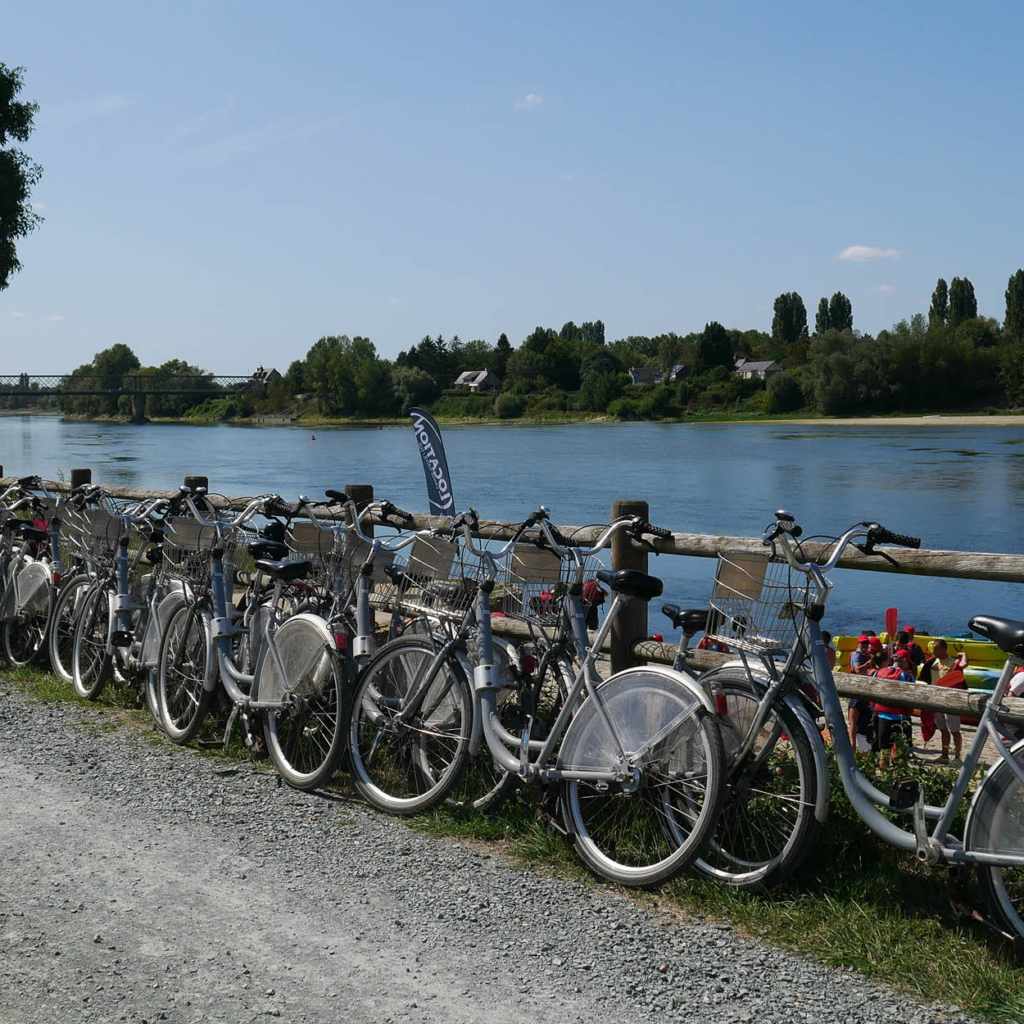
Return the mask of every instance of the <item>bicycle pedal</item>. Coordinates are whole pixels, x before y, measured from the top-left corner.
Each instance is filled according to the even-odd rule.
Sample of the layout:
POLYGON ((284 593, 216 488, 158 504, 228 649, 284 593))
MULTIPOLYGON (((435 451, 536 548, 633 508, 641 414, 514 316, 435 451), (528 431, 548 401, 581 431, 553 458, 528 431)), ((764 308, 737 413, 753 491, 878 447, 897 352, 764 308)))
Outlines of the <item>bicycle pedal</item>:
POLYGON ((200 749, 213 750, 223 749, 225 747, 225 743, 221 740, 197 740, 196 744, 200 749))
POLYGON ((921 789, 918 780, 908 778, 899 780, 894 784, 890 792, 889 801, 892 810, 908 810, 914 807, 920 798, 921 789))

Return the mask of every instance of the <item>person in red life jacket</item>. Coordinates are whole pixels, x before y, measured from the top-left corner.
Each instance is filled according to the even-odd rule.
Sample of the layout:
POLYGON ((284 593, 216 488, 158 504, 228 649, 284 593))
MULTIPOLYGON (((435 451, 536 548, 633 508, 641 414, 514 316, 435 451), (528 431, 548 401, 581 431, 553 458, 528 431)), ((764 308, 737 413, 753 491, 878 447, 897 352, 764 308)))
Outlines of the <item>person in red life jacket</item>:
POLYGON ((587 629, 597 631, 599 624, 599 609, 606 599, 606 593, 600 586, 597 580, 589 580, 583 586, 582 599, 585 611, 587 629))
POLYGON ((915 670, 919 669, 926 659, 926 655, 915 639, 916 629, 913 625, 905 626, 897 638, 897 642, 898 646, 904 647, 911 653, 915 670), (901 642, 899 637, 906 633, 906 642, 901 642))
MULTIPOLYGON (((888 765, 891 755, 894 751, 896 734, 901 731, 901 723, 905 713, 903 708, 873 701, 872 706, 876 714, 875 748, 879 753, 880 766, 884 769, 888 765)), ((911 652, 905 649, 899 649, 894 656, 894 665, 877 669, 870 674, 879 678, 896 680, 911 683, 915 682, 911 652)))
POLYGON ((732 653, 728 645, 721 641, 711 639, 705 634, 696 645, 696 650, 710 650, 725 654, 732 653))
MULTIPOLYGON (((941 638, 936 638, 931 645, 933 656, 925 662, 921 672, 921 681, 933 685, 967 689, 963 677, 963 670, 969 662, 966 652, 960 652, 955 658, 949 655, 947 642, 941 638)), ((934 712, 934 723, 941 735, 941 751, 939 762, 947 762, 949 758, 950 737, 952 737, 956 761, 961 760, 962 746, 961 723, 960 717, 948 713, 934 712)))

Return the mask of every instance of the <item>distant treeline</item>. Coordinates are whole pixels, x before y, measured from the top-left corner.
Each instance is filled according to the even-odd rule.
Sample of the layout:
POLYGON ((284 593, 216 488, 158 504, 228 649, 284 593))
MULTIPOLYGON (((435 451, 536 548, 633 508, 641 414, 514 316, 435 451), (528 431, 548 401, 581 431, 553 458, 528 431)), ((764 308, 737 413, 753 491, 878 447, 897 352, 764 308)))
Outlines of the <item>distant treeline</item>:
MULTIPOLYGON (((973 287, 968 279, 938 280, 930 309, 873 336, 855 330, 851 302, 841 291, 819 301, 812 334, 803 297, 792 291, 776 298, 771 332, 731 329, 712 321, 699 333, 625 337, 608 343, 601 320, 553 328, 537 327, 515 348, 504 333, 494 342, 428 336, 390 361, 379 356, 370 338, 325 335, 280 375, 226 397, 150 395, 145 410, 148 417, 221 419, 279 414, 314 417, 368 419, 405 415, 412 406, 427 407, 441 417, 558 419, 575 415, 605 415, 624 420, 731 414, 814 412, 830 415, 965 410, 1024 405, 1024 269, 1009 278, 1003 322, 979 315, 973 287), (497 389, 476 395, 454 385, 461 373, 487 369, 498 379, 497 389), (777 363, 784 369, 765 381, 745 378, 733 371, 737 358, 777 363), (660 382, 636 384, 628 370, 646 367, 660 382)), ((101 352, 70 376, 140 374, 164 378, 205 372, 178 359, 145 368, 128 345, 118 344, 101 352)), ((129 397, 70 396, 57 400, 62 412, 87 416, 132 414, 129 397)), ((8 408, 25 404, 25 400, 7 397, 8 408)))

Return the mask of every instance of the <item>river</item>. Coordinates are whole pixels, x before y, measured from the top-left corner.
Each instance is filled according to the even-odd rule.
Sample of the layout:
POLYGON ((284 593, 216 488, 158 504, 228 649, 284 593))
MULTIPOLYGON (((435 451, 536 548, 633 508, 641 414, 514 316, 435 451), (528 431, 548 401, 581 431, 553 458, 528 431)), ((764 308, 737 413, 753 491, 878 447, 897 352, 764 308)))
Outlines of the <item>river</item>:
MULTIPOLYGON (((458 507, 473 505, 483 518, 517 519, 542 502, 551 508, 555 522, 578 524, 607 522, 614 498, 648 499, 652 521, 680 531, 757 536, 777 507, 791 510, 809 534, 835 534, 857 519, 875 519, 893 530, 921 536, 925 547, 1020 553, 1023 545, 1018 519, 1024 506, 1024 429, 1004 426, 852 426, 766 423, 447 427, 443 430, 458 507)), ((291 498, 357 482, 373 483, 377 494, 414 511, 426 511, 424 481, 412 429, 316 429, 314 441, 308 428, 63 422, 55 416, 0 416, 0 464, 8 475, 68 476, 72 467, 91 466, 96 483, 171 488, 192 472, 210 477, 211 489, 234 496, 274 491, 291 498)), ((825 623, 835 633, 882 628, 885 607, 898 606, 902 623, 946 633, 961 632, 971 614, 986 613, 1024 618, 1024 588, 1020 585, 931 579, 838 570, 825 623)), ((710 559, 651 558, 651 570, 665 579, 665 598, 696 606, 706 602, 715 565, 710 559)), ((661 614, 652 605, 651 629, 671 635, 661 614)))

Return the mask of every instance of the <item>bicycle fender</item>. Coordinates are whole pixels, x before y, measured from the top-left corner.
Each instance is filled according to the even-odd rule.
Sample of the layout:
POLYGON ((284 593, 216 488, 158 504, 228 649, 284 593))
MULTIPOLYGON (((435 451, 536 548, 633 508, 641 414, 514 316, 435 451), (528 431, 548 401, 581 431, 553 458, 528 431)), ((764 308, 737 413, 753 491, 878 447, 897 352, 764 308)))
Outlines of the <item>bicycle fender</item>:
MULTIPOLYGON (((982 780, 977 787, 969 808, 963 832, 964 840, 971 834, 971 826, 977 808, 981 805, 986 786, 998 770, 1012 771, 1009 765, 1003 766, 1004 758, 1000 756, 997 760, 986 772, 982 780)), ((1007 753, 1021 764, 1024 758, 1016 755, 1024 754, 1024 738, 1011 745, 1007 753)))

